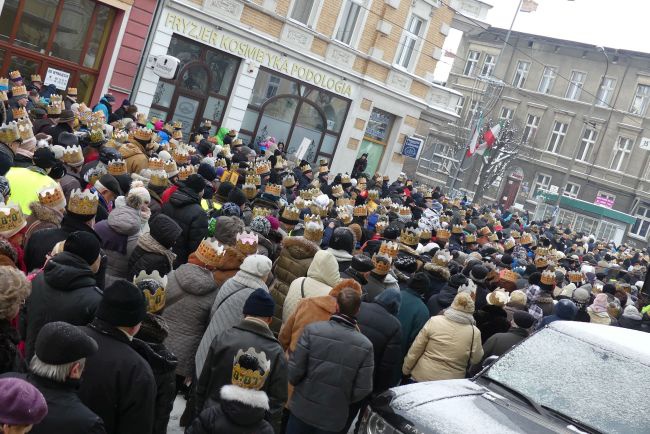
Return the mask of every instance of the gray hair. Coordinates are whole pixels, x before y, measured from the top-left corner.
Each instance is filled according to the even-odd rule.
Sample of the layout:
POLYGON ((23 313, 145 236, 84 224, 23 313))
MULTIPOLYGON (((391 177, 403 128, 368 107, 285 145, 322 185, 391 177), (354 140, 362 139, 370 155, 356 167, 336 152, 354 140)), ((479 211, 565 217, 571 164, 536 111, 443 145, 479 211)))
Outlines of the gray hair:
POLYGON ((75 363, 80 363, 82 371, 85 364, 85 358, 80 359, 72 362, 60 365, 56 365, 48 364, 40 360, 35 354, 31 360, 29 368, 32 373, 41 377, 47 378, 51 380, 63 383, 69 376, 70 370, 75 363))

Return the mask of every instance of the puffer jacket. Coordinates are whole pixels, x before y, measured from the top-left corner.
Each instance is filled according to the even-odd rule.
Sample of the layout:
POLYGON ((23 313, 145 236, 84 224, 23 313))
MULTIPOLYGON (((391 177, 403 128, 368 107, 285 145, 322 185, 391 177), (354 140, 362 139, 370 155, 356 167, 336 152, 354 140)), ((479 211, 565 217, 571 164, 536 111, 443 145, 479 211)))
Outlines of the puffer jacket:
POLYGON ((285 236, 282 241, 280 254, 273 267, 272 272, 275 278, 270 288, 270 292, 275 302, 275 311, 271 330, 277 334, 280 330, 282 323, 284 302, 290 286, 293 281, 306 275, 313 258, 319 248, 316 244, 302 237, 293 237, 285 236))
POLYGON ((166 290, 166 305, 162 316, 169 328, 169 334, 164 344, 179 358, 176 370, 177 375, 191 377, 194 373, 194 356, 202 336, 210 321, 210 311, 218 289, 215 283, 210 270, 193 264, 183 264, 168 275, 168 284, 166 290))
POLYGON ((310 266, 307 272, 307 276, 296 279, 292 282, 284 302, 282 318, 284 324, 294 311, 299 301, 303 298, 328 295, 331 289, 339 283, 340 279, 340 274, 337 261, 331 253, 326 251, 321 250, 316 253, 310 266))
POLYGON ((168 202, 163 205, 162 212, 173 219, 181 227, 182 231, 173 249, 177 256, 175 266, 186 263, 189 255, 197 249, 200 243, 208 233, 208 216, 201 206, 198 194, 185 186, 182 186, 172 194, 168 202))
POLYGON ((132 280, 132 276, 129 276, 128 257, 127 245, 130 237, 137 236, 140 230, 140 216, 138 211, 128 206, 121 206, 112 210, 107 219, 96 224, 94 228, 101 240, 101 245, 108 258, 106 277, 106 286, 111 285, 115 280, 120 279, 132 280))
POLYGON ((240 267, 246 256, 234 247, 229 246, 225 246, 225 252, 219 259, 213 270, 213 277, 218 287, 238 273, 240 267))
POLYGON ((141 170, 148 168, 148 158, 145 154, 141 145, 129 142, 127 142, 119 148, 119 151, 126 163, 128 172, 139 174, 141 170))
POLYGON ((322 321, 310 324, 305 327, 296 347, 289 360, 289 381, 295 388, 289 404, 291 413, 306 423, 324 431, 341 431, 346 425, 350 404, 360 401, 370 394, 373 388, 373 378, 374 360, 372 343, 351 323, 342 321, 334 317, 328 321, 322 321))

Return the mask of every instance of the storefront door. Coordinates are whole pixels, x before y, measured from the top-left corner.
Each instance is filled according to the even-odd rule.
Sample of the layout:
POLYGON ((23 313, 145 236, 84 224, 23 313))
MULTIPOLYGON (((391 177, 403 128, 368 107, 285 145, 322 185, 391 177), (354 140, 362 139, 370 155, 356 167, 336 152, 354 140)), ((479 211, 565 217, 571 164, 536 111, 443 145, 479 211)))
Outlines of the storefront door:
POLYGON ((394 115, 375 108, 371 113, 369 120, 366 126, 366 130, 357 155, 357 159, 364 153, 368 153, 367 166, 364 172, 371 177, 378 169, 383 157, 389 139, 390 133, 394 120, 394 115))

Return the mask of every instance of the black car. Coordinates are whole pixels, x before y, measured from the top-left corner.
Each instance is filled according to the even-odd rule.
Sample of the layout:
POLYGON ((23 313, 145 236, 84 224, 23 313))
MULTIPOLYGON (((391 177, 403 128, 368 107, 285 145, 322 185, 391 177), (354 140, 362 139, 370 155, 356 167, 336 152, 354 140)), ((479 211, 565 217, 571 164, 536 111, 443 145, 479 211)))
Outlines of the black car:
POLYGON ((363 417, 360 433, 371 434, 496 433, 650 433, 650 400, 647 385, 650 374, 650 334, 622 328, 586 323, 558 321, 534 334, 502 356, 471 379, 425 382, 393 388, 375 398, 363 417))

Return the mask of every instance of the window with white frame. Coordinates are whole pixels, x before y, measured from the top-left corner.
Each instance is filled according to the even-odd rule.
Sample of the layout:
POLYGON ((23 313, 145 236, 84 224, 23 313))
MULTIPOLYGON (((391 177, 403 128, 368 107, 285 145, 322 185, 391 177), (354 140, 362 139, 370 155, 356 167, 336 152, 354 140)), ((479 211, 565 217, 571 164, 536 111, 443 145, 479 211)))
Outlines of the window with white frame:
POLYGON ((579 146, 577 157, 578 160, 586 162, 588 161, 591 155, 597 136, 597 130, 590 128, 586 128, 583 133, 579 146))
POLYGON ((426 23, 424 19, 412 13, 407 25, 402 35, 401 41, 396 60, 396 64, 404 68, 409 69, 413 63, 413 59, 417 57, 415 54, 418 41, 421 37, 426 23))
POLYGON ((637 85, 637 89, 630 109, 630 113, 635 114, 642 116, 646 114, 647 109, 650 102, 650 85, 642 85, 637 85))
POLYGON ((630 234, 635 235, 642 238, 647 238, 648 234, 650 230, 650 206, 646 204, 638 205, 637 211, 635 215, 636 221, 630 231, 630 234))
POLYGON ((456 105, 455 110, 458 116, 461 116, 463 110, 465 98, 462 96, 460 96, 456 105))
POLYGON ((293 7, 290 15, 291 19, 299 22, 305 25, 310 25, 312 22, 312 17, 315 13, 317 6, 317 0, 294 0, 293 7))
POLYGON ((489 54, 486 53, 484 57, 483 66, 481 70, 481 76, 486 77, 488 77, 492 75, 496 64, 496 56, 489 54))
POLYGON ((437 160, 439 163, 438 167, 438 171, 442 173, 449 174, 451 173, 454 163, 457 161, 454 157, 454 149, 451 145, 444 143, 439 143, 438 147, 434 155, 434 160, 437 160))
POLYGON ((554 124, 550 139, 547 147, 547 151, 554 153, 559 153, 561 147, 565 138, 568 128, 568 124, 555 120, 554 124))
POLYGON ((542 93, 547 94, 551 92, 555 79, 557 75, 557 68, 555 67, 545 66, 542 77, 539 84, 538 91, 542 93))
POLYGON ((584 83, 586 79, 586 73, 578 71, 572 71, 570 80, 565 97, 572 100, 579 100, 584 83))
POLYGON ((479 101, 477 100, 472 100, 467 114, 466 125, 466 127, 471 127, 476 120, 475 117, 476 117, 476 113, 478 109, 478 105, 479 101))
POLYGON ((610 165, 610 169, 616 171, 621 171, 625 169, 630 155, 633 147, 633 139, 627 137, 619 136, 614 149, 614 155, 612 161, 610 165))
POLYGON ((613 95, 616 84, 616 79, 608 77, 603 77, 603 78, 598 91, 596 104, 601 107, 608 106, 610 102, 613 95))
POLYGON ((504 120, 512 121, 512 120, 514 116, 514 110, 510 108, 506 107, 502 107, 500 114, 499 119, 504 120))
POLYGON ((523 136, 522 138, 524 143, 532 143, 536 135, 540 121, 540 117, 532 114, 527 115, 526 125, 524 129, 523 136))
POLYGON ((599 190, 596 196, 597 198, 600 197, 607 200, 608 201, 613 204, 615 201, 616 197, 617 196, 613 194, 605 191, 599 190))
POLYGON ((341 11, 341 15, 337 30, 333 38, 346 45, 352 45, 355 32, 360 26, 362 6, 361 2, 358 0, 346 0, 344 5, 341 11))
POLYGON ((540 193, 548 191, 550 187, 552 177, 550 175, 539 173, 537 176, 532 190, 531 188, 531 197, 533 198, 537 197, 540 193))
POLYGON ((519 60, 517 63, 517 68, 513 80, 512 85, 516 88, 523 88, 530 68, 530 62, 523 61, 519 60))
POLYGON ((271 75, 270 75, 267 87, 266 94, 266 99, 270 99, 276 95, 279 88, 281 82, 281 78, 277 76, 271 75))
POLYGON ((580 185, 575 183, 568 182, 565 187, 563 191, 563 195, 571 198, 576 199, 578 196, 580 189, 580 185))
POLYGON ((469 50, 466 64, 463 73, 464 75, 471 76, 475 74, 478 68, 478 65, 481 53, 478 51, 473 50, 469 50))

